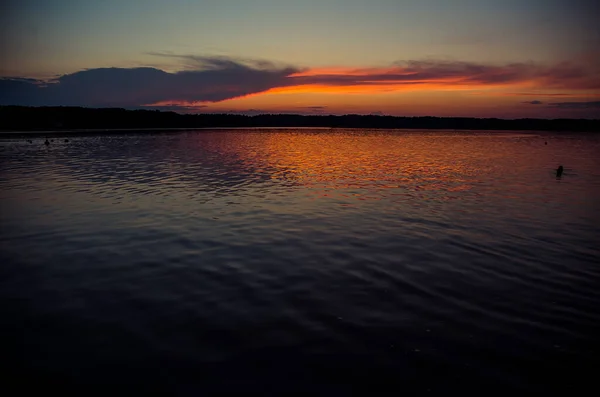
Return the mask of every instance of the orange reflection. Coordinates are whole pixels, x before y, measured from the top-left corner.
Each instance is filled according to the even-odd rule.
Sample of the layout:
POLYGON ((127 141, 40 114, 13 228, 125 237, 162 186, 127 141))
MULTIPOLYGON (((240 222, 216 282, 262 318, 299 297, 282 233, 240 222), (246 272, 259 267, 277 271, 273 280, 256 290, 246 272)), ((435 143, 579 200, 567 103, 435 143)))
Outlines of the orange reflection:
MULTIPOLYGON (((268 174, 274 182, 301 185, 311 197, 341 200, 339 204, 350 204, 356 200, 378 200, 391 197, 419 196, 426 200, 435 196, 439 199, 446 199, 454 193, 472 190, 472 185, 468 179, 475 171, 465 164, 472 163, 472 158, 482 155, 468 153, 469 160, 457 158, 457 154, 464 151, 464 142, 455 136, 430 135, 421 133, 357 132, 346 130, 342 132, 292 131, 280 132, 235 133, 212 136, 210 148, 227 158, 234 158, 243 163, 245 168, 268 174)), ((208 140, 201 145, 207 150, 208 140)))

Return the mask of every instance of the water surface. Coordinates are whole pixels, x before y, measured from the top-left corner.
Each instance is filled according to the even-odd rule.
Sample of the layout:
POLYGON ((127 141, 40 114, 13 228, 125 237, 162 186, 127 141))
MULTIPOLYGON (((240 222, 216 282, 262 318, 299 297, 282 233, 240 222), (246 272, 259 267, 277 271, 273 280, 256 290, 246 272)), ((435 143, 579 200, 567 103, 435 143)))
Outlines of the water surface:
POLYGON ((423 394, 533 392, 577 389, 598 364, 600 325, 600 140, 598 135, 511 133, 341 130, 258 130, 254 129, 69 136, 68 142, 57 136, 48 148, 39 137, 28 143, 18 136, 0 139, 0 297, 5 358, 16 376, 26 376, 33 384, 82 393, 111 390, 189 395, 236 391, 278 394, 296 391, 327 395, 360 391, 423 394), (553 174, 559 163, 566 168, 561 179, 553 174))

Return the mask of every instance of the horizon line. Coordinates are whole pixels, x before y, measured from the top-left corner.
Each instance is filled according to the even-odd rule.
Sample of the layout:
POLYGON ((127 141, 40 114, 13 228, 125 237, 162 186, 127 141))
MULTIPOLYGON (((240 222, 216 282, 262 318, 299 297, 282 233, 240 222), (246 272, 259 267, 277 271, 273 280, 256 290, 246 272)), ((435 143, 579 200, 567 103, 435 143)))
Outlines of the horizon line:
POLYGON ((346 113, 342 114, 324 113, 313 114, 291 113, 283 112, 285 113, 257 113, 249 109, 247 114, 243 111, 235 112, 207 112, 187 113, 164 109, 155 109, 143 107, 130 108, 118 107, 91 107, 72 105, 50 105, 36 106, 14 105, 0 105, 0 108, 54 109, 60 108, 67 109, 110 110, 121 110, 130 112, 141 111, 148 112, 171 113, 180 116, 209 116, 213 115, 228 116, 258 117, 263 116, 283 116, 306 117, 348 117, 352 116, 365 117, 412 118, 462 119, 483 120, 503 120, 507 121, 530 120, 542 120, 546 121, 561 120, 575 120, 600 121, 600 118, 574 118, 570 117, 552 118, 534 118, 528 117, 514 118, 492 117, 458 116, 442 116, 428 115, 418 116, 365 113, 346 113))

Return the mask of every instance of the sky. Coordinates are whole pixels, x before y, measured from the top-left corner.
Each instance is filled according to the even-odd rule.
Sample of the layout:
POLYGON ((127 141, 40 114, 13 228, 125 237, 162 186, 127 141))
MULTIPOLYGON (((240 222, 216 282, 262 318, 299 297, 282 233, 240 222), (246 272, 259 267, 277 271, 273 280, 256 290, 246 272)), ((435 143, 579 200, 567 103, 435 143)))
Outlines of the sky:
POLYGON ((283 0, 100 0, 0 0, 0 105, 64 105, 160 109, 184 112, 339 114, 385 114, 403 116, 461 116, 515 118, 528 117, 555 118, 571 117, 600 118, 600 4, 591 0, 283 0))

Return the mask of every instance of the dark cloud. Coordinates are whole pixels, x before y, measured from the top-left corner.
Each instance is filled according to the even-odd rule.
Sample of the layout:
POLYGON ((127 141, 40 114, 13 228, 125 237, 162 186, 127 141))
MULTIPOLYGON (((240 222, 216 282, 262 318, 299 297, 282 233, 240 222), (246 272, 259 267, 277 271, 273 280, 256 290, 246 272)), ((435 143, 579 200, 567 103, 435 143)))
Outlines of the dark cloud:
POLYGON ((260 92, 287 84, 285 77, 300 70, 291 67, 278 68, 273 64, 257 61, 252 64, 242 63, 235 60, 223 58, 197 57, 198 69, 171 73, 153 68, 108 68, 90 69, 62 76, 42 86, 42 81, 32 80, 0 79, 0 104, 23 105, 69 105, 99 107, 131 107, 168 101, 205 102, 216 102, 260 92))
POLYGON ((0 79, 0 105, 31 105, 36 106, 46 104, 42 95, 42 90, 38 81, 34 79, 10 78, 0 79))
POLYGON ((2 77, 3 80, 14 81, 18 82, 33 83, 39 83, 39 79, 20 77, 12 77, 8 76, 6 77, 2 77))
POLYGON ((534 100, 532 101, 526 101, 521 103, 526 104, 535 105, 539 105, 543 104, 543 102, 538 100, 534 100))
POLYGON ((549 107, 563 109, 600 109, 600 101, 590 101, 586 102, 566 102, 554 103, 548 104, 549 107))

